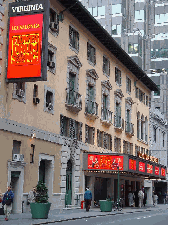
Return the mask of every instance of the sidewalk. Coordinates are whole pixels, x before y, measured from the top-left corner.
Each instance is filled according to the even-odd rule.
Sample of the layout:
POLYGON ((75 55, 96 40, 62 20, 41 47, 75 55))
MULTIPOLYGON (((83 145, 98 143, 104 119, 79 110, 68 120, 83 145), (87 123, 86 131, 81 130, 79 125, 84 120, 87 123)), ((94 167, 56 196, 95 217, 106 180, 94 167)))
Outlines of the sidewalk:
POLYGON ((109 215, 122 214, 138 212, 151 211, 160 210, 158 209, 164 210, 168 209, 168 205, 166 204, 159 204, 155 207, 133 208, 127 207, 120 211, 105 212, 101 212, 99 208, 91 208, 89 212, 86 212, 85 209, 65 209, 59 210, 61 209, 50 210, 49 214, 48 219, 32 219, 31 217, 31 213, 13 214, 10 215, 10 219, 11 220, 7 221, 4 220, 5 216, 0 215, 0 224, 3 225, 29 225, 44 224, 59 222, 76 219, 93 217, 100 216, 109 215))

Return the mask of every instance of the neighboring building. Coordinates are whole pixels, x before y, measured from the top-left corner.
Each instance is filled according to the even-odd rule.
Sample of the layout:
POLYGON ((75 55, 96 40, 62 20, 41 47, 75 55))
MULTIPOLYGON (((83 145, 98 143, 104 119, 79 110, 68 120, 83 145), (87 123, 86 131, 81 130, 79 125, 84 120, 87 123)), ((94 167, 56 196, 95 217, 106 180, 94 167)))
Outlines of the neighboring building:
MULTIPOLYGON (((48 66, 47 81, 31 82, 6 83, 5 79, 6 69, 6 60, 1 61, 2 70, 0 78, 0 141, 1 145, 0 170, 0 184, 2 192, 6 191, 7 185, 11 184, 15 195, 15 200, 13 206, 13 212, 20 212, 25 211, 29 208, 26 204, 28 192, 37 184, 38 180, 43 180, 47 185, 49 192, 49 200, 52 204, 52 208, 60 208, 66 205, 79 205, 83 197, 86 186, 90 186, 94 200, 105 199, 108 195, 117 200, 117 162, 120 167, 120 196, 125 199, 125 205, 128 206, 128 192, 141 188, 145 177, 165 179, 165 166, 158 164, 157 158, 149 157, 149 103, 152 91, 158 90, 155 84, 120 47, 108 33, 101 27, 78 1, 72 0, 50 0, 50 22, 48 40, 48 66)), ((4 24, 1 38, 3 42, 1 54, 3 59, 7 58, 7 38, 8 4, 13 0, 4 2, 0 8, 2 16, 1 25, 4 24)), ((151 203, 151 190, 147 190, 148 194, 148 202, 151 203)))

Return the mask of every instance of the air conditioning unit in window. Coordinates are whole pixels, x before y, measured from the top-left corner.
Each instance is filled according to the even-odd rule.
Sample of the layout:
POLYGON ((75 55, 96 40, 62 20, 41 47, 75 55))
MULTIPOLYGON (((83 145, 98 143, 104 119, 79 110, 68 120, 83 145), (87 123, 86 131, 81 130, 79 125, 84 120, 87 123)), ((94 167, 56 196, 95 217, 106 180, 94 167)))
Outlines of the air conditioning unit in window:
POLYGON ((48 106, 48 110, 52 110, 53 108, 52 103, 49 103, 48 106))
POLYGON ((39 104, 40 103, 40 99, 36 97, 33 97, 33 103, 35 104, 39 104))
POLYGON ((13 160, 16 161, 24 161, 24 155, 22 154, 13 154, 13 160))
POLYGON ((24 97, 24 91, 22 89, 18 89, 17 91, 16 89, 16 95, 19 97, 24 97))
POLYGON ((55 33, 58 29, 58 24, 54 22, 51 22, 50 25, 51 30, 55 31, 55 33))
POLYGON ((48 64, 47 65, 51 68, 55 68, 55 63, 52 61, 48 61, 48 64))

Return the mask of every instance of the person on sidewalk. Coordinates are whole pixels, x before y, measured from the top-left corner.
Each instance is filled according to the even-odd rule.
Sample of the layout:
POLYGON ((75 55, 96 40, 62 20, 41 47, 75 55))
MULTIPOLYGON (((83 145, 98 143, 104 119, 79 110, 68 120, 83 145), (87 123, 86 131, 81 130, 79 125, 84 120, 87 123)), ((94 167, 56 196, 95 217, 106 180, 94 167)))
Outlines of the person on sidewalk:
POLYGON ((14 193, 12 191, 10 186, 8 186, 8 190, 7 191, 4 195, 2 203, 3 207, 4 205, 5 220, 8 221, 10 215, 12 210, 12 206, 14 195, 14 193))
POLYGON ((144 195, 143 203, 144 207, 145 207, 147 199, 147 194, 145 190, 144 189, 144 193, 143 191, 144 195))
POLYGON ((92 194, 89 188, 86 188, 86 190, 84 196, 85 203, 86 211, 89 211, 91 203, 92 198, 92 194))
POLYGON ((139 193, 138 191, 139 203, 139 207, 140 209, 143 205, 144 194, 142 190, 140 189, 139 193))
POLYGON ((134 204, 134 193, 133 193, 130 191, 128 195, 129 203, 129 207, 133 206, 134 204))
POLYGON ((28 205, 33 202, 35 202, 36 193, 36 189, 34 186, 33 189, 29 192, 28 196, 27 205, 28 205))
POLYGON ((134 194, 135 198, 135 207, 138 207, 139 205, 139 200, 138 193, 138 189, 137 189, 134 194))

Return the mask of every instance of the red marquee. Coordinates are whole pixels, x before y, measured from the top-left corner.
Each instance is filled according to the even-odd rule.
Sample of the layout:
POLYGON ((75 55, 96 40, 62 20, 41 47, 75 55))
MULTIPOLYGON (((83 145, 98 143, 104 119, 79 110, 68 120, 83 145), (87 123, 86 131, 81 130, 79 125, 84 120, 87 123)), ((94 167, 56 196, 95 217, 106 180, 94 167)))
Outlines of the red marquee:
POLYGON ((103 170, 118 170, 117 165, 119 165, 119 170, 123 170, 123 156, 106 155, 96 155, 88 154, 88 169, 103 170))
POLYGON ((130 159, 129 160, 129 169, 132 170, 136 170, 136 160, 130 159))
POLYGON ((145 172, 145 163, 141 162, 139 162, 139 171, 141 172, 145 172))
POLYGON ((165 169, 163 168, 161 168, 161 176, 165 176, 165 169))
POLYGON ((159 167, 155 166, 155 175, 159 175, 159 167))
POLYGON ((147 173, 152 174, 153 172, 153 165, 149 164, 147 164, 147 173))

